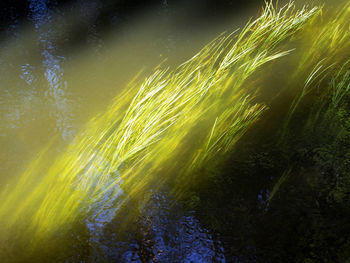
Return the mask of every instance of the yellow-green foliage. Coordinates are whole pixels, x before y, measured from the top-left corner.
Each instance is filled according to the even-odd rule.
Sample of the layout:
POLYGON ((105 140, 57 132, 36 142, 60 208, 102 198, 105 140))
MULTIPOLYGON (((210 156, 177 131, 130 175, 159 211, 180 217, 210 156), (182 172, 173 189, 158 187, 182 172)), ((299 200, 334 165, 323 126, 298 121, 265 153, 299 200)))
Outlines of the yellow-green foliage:
POLYGON ((50 168, 42 169, 41 158, 36 159, 16 187, 3 192, 1 196, 3 204, 0 209, 1 239, 16 239, 19 235, 32 238, 31 246, 35 246, 40 241, 44 241, 57 231, 62 231, 78 218, 84 218, 93 209, 99 209, 103 212, 104 207, 93 208, 93 204, 103 199, 106 192, 112 190, 115 195, 121 194, 120 186, 126 196, 132 197, 141 193, 155 174, 164 182, 170 175, 184 177, 178 182, 185 183, 186 177, 212 159, 232 150, 236 142, 259 117, 265 109, 264 105, 253 103, 254 94, 247 94, 245 87, 250 85, 246 80, 263 65, 268 62, 289 54, 289 51, 278 51, 278 45, 301 29, 314 15, 321 13, 319 8, 295 10, 294 4, 290 3, 277 11, 270 2, 258 18, 249 23, 239 34, 222 35, 206 46, 197 54, 174 70, 166 69, 158 69, 139 85, 135 82, 120 95, 106 112, 94 118, 76 138, 62 155, 57 158, 50 168), (185 139, 197 140, 193 135, 199 129, 204 134, 203 139, 196 143, 196 147, 185 144, 185 139), (176 159, 186 152, 187 166, 176 173, 176 159), (34 185, 30 192, 23 195, 29 184, 34 185), (19 232, 24 229, 28 232, 16 233, 16 228, 19 232), (40 176, 40 182, 34 182, 40 176), (199 128, 200 123, 206 124, 199 128))
POLYGON ((282 139, 285 134, 290 120, 296 109, 305 96, 311 93, 320 86, 322 81, 330 81, 330 78, 338 74, 339 67, 344 71, 348 65, 350 50, 350 3, 346 3, 345 5, 333 10, 326 9, 323 16, 316 17, 303 32, 304 46, 306 42, 307 48, 300 52, 301 58, 299 63, 290 80, 292 93, 296 94, 286 118, 282 134, 282 139), (304 79, 305 76, 306 80, 302 86, 299 81, 304 79), (305 74, 309 74, 307 77, 305 74))
MULTIPOLYGON (((318 99, 312 100, 314 105, 308 105, 310 113, 305 125, 302 129, 310 131, 317 129, 317 123, 322 125, 333 126, 330 122, 339 109, 344 100, 345 96, 349 94, 350 88, 350 62, 349 58, 350 50, 350 3, 348 3, 335 10, 326 10, 324 16, 318 17, 309 24, 302 34, 309 45, 307 49, 301 52, 301 59, 293 75, 290 80, 291 84, 292 94, 295 96, 283 124, 280 141, 285 144, 288 139, 286 135, 292 118, 300 105, 305 100, 310 96, 318 97, 318 99), (300 86, 300 79, 305 81, 300 86)), ((290 170, 287 170, 276 183, 270 195, 269 202, 273 198, 283 182, 289 177, 290 170)), ((300 122, 300 126, 304 125, 300 122)))

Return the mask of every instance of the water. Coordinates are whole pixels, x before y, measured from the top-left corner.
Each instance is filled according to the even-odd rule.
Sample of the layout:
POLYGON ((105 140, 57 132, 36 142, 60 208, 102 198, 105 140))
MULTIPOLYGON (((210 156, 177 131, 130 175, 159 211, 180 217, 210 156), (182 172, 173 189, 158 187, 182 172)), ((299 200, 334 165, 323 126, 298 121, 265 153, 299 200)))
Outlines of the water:
MULTIPOLYGON (((38 152, 54 138, 54 143, 49 150, 53 157, 65 151, 65 146, 70 142, 88 119, 98 112, 103 110, 137 72, 145 68, 147 72, 166 58, 169 65, 176 65, 188 58, 205 43, 222 30, 212 26, 203 37, 198 33, 191 37, 183 24, 181 30, 174 31, 176 17, 184 7, 179 8, 171 6, 166 2, 152 4, 150 9, 141 15, 133 4, 120 14, 123 6, 115 5, 115 10, 108 10, 109 2, 89 1, 78 1, 61 5, 54 1, 42 0, 31 0, 18 6, 8 3, 6 7, 12 11, 2 26, 1 79, 0 112, 1 116, 0 137, 1 153, 0 182, 2 187, 11 187, 38 152), (154 16, 162 23, 154 22, 154 16), (171 55, 175 50, 179 50, 175 56, 171 55), (104 21, 106 13, 108 21, 104 21)), ((212 262, 216 257, 216 262, 224 262, 223 247, 217 246, 208 231, 202 227, 194 215, 183 212, 179 208, 173 209, 168 207, 167 194, 156 194, 139 215, 149 220, 137 219, 141 229, 147 229, 152 240, 130 238, 126 240, 107 239, 102 242, 105 224, 110 223, 119 207, 113 204, 123 193, 121 189, 115 189, 110 194, 106 194, 102 200, 94 200, 90 208, 91 214, 85 221, 89 234, 89 248, 91 256, 81 256, 86 260, 99 262, 103 259, 124 262, 143 262, 147 259, 159 262, 212 262), (176 217, 171 218, 170 213, 176 217)), ((80 257, 78 248, 76 254, 72 256, 72 263, 80 257)))
POLYGON ((91 1, 78 1, 59 6, 55 1, 27 1, 17 7, 10 3, 5 10, 10 9, 11 13, 4 12, 8 18, 3 24, 1 48, 1 116, 2 124, 0 128, 1 142, 1 155, 8 164, 3 164, 0 169, 1 182, 6 182, 10 174, 14 175, 20 173, 34 154, 46 144, 51 137, 58 136, 62 145, 73 138, 77 131, 95 114, 104 110, 111 101, 140 70, 146 69, 144 76, 167 57, 167 65, 178 65, 190 57, 205 44, 230 26, 221 27, 213 25, 207 28, 206 34, 202 34, 202 26, 194 24, 191 28, 182 21, 189 18, 190 14, 181 15, 184 9, 161 2, 152 4, 150 8, 140 13, 142 6, 117 4, 113 5, 107 1, 103 2, 91 1), (184 16, 178 23, 178 15, 184 16), (21 164, 15 161, 21 159, 21 164), (176 49, 176 56, 172 55, 176 49))
MULTIPOLYGON (((12 187, 41 149, 52 143, 46 157, 48 166, 61 154, 90 119, 98 113, 106 111, 111 102, 140 70, 144 70, 141 76, 146 76, 167 57, 166 64, 174 67, 189 58, 204 45, 223 31, 230 31, 246 23, 248 17, 256 13, 262 3, 252 3, 250 8, 239 8, 230 1, 221 1, 222 8, 210 1, 175 4, 171 1, 156 1, 148 6, 139 1, 129 5, 98 0, 57 2, 46 0, 29 0, 16 8, 9 2, 4 12, 6 19, 1 21, 0 86, 0 187, 4 189, 12 187)), ((310 254, 319 259, 328 256, 329 262, 339 262, 330 249, 329 256, 324 248, 334 241, 345 245, 348 240, 339 238, 349 230, 346 221, 348 211, 342 207, 338 210, 327 209, 322 186, 329 181, 316 176, 320 171, 310 169, 305 177, 295 176, 291 184, 279 193, 280 199, 270 207, 268 201, 274 183, 288 164, 282 149, 271 149, 264 139, 274 135, 268 128, 264 134, 249 134, 250 144, 238 146, 239 154, 233 155, 220 171, 207 171, 215 183, 194 187, 179 201, 173 192, 155 180, 153 190, 141 195, 130 196, 120 187, 124 182, 117 170, 111 172, 105 183, 106 191, 103 197, 92 197, 86 218, 82 218, 72 227, 71 240, 65 238, 67 247, 48 249, 50 260, 60 262, 293 262, 294 254, 300 253, 298 259, 310 254)), ((21 248, 8 248, 10 254, 21 253, 21 248)), ((9 257, 1 260, 12 262, 9 257)), ((0 248, 6 250, 6 244, 0 248)))
POLYGON ((113 229, 120 228, 124 228, 117 218, 107 227, 108 231, 103 235, 99 235, 99 239, 98 244, 94 244, 100 249, 95 250, 90 257, 91 261, 103 259, 108 262, 225 262, 224 250, 219 240, 215 239, 207 229, 203 228, 192 211, 184 212, 179 204, 170 199, 168 192, 161 192, 159 193, 153 193, 151 198, 147 204, 137 207, 130 205, 132 209, 139 209, 139 213, 136 220, 131 222, 127 222, 127 228, 128 234, 113 231, 113 229))

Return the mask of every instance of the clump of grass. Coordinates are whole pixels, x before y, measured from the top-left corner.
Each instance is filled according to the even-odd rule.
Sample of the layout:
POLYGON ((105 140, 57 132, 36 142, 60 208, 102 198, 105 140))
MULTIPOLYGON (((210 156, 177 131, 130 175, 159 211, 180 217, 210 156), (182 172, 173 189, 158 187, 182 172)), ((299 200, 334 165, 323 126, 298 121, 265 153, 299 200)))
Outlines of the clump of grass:
POLYGON ((347 61, 333 77, 330 83, 331 100, 331 104, 332 108, 337 108, 341 103, 344 99, 347 94, 349 94, 350 88, 350 61, 347 61))
MULTIPOLYGON (((309 117, 304 124, 298 124, 306 132, 315 131, 321 126, 327 125, 331 128, 333 118, 339 109, 347 94, 349 94, 350 74, 349 60, 348 55, 350 51, 350 3, 346 3, 335 10, 326 10, 327 16, 316 17, 303 32, 306 42, 311 44, 309 47, 301 52, 301 59, 290 80, 292 92, 295 96, 282 126, 280 141, 283 144, 287 144, 289 137, 287 136, 291 121, 295 114, 299 109, 302 103, 310 97, 316 97, 316 99, 311 99, 307 105, 313 104, 309 113, 309 117), (298 87, 299 81, 307 74, 304 83, 298 87)), ((287 170, 276 184, 270 197, 269 203, 282 183, 286 180, 291 170, 287 170)))
POLYGON ((281 130, 281 141, 283 141, 288 129, 292 117, 302 101, 310 94, 314 94, 315 90, 319 91, 321 86, 326 93, 328 89, 328 84, 337 73, 336 72, 339 68, 348 64, 348 55, 350 51, 350 3, 346 3, 335 10, 326 10, 325 16, 315 17, 303 33, 303 37, 309 46, 301 52, 300 61, 297 66, 289 81, 294 98, 292 102, 288 113, 284 121, 283 127, 281 130), (307 80, 302 84, 299 82, 305 78, 307 80), (308 76, 304 74, 309 74, 308 76))
POLYGON ((247 130, 258 118, 266 108, 264 105, 258 104, 253 105, 248 97, 242 97, 232 107, 223 112, 216 118, 209 135, 207 137, 205 147, 200 148, 193 158, 190 165, 187 167, 188 173, 192 173, 194 170, 199 169, 204 166, 205 163, 212 161, 213 158, 223 158, 223 156, 232 150, 236 142, 244 135, 247 130))
MULTIPOLYGON (((44 241, 58 231, 67 230, 70 224, 80 218, 88 218, 88 222, 99 228, 114 216, 121 202, 120 195, 134 196, 143 191, 153 175, 162 171, 162 180, 166 181, 167 177, 163 170, 186 150, 190 165, 180 171, 186 171, 186 176, 214 158, 232 150, 236 142, 259 117, 266 107, 253 102, 254 95, 249 96, 244 88, 250 76, 265 64, 290 53, 290 51, 278 51, 278 46, 302 28, 311 18, 320 13, 320 8, 295 10, 293 2, 278 10, 269 2, 260 16, 247 24, 239 34, 222 35, 206 46, 196 55, 172 71, 168 69, 156 69, 154 73, 140 84, 134 83, 118 98, 107 111, 90 121, 86 129, 81 132, 63 154, 53 164, 48 170, 42 171, 38 165, 23 175, 20 183, 13 191, 3 194, 5 203, 0 209, 0 217, 6 228, 1 234, 6 239, 13 235, 13 229, 22 224, 32 239, 31 248, 36 247, 40 241, 44 241), (195 140, 191 135, 202 121, 209 124, 203 132, 208 138, 199 142, 199 151, 188 149, 183 140, 189 137, 195 140), (15 202, 35 174, 45 172, 44 176, 27 196, 19 202, 15 202), (9 214, 11 207, 16 208, 9 214)), ((167 174, 174 174, 174 170, 167 174)))
MULTIPOLYGON (((323 68, 322 63, 325 61, 320 61, 312 71, 306 81, 303 89, 304 93, 299 96, 296 104, 294 104, 293 110, 289 112, 290 116, 299 110, 299 105, 309 93, 316 93, 317 97, 311 100, 312 106, 308 104, 310 108, 306 118, 304 118, 303 122, 298 123, 300 135, 299 133, 300 140, 303 140, 313 138, 316 140, 316 144, 322 145, 322 140, 314 138, 321 135, 326 136, 331 135, 334 141, 336 141, 338 136, 342 136, 345 131, 343 127, 338 123, 339 121, 337 114, 342 110, 343 105, 347 102, 346 98, 350 95, 350 67, 349 60, 340 66, 336 66, 336 63, 323 68), (327 132, 323 134, 324 131, 328 131, 327 132)), ((281 188, 284 183, 290 178, 292 169, 298 168, 295 166, 288 168, 277 181, 273 187, 268 200, 268 204, 270 204, 276 194, 281 188)), ((288 143, 289 141, 284 136, 283 143, 288 143)))

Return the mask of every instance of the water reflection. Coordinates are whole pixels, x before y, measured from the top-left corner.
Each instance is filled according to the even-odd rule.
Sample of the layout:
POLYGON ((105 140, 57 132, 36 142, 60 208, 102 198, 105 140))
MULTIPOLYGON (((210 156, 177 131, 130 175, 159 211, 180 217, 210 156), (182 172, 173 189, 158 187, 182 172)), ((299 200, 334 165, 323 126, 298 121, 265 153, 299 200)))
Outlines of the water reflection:
POLYGON ((128 209, 139 210, 139 214, 134 220, 127 222, 127 227, 119 225, 123 224, 117 219, 110 223, 103 235, 99 237, 99 249, 95 251, 90 258, 91 262, 95 262, 93 259, 105 260, 107 262, 159 262, 163 263, 170 262, 199 262, 208 263, 212 262, 221 263, 226 262, 224 254, 224 250, 219 240, 215 239, 209 231, 201 226, 201 224, 192 211, 184 211, 179 203, 175 202, 167 192, 155 192, 147 203, 133 206, 129 204, 128 209), (129 233, 122 233, 114 230, 118 229, 118 225, 129 233))
POLYGON ((30 13, 30 17, 34 23, 35 29, 38 35, 38 45, 41 49, 42 65, 45 77, 48 83, 48 90, 44 93, 54 107, 53 111, 56 119, 56 130, 65 140, 72 137, 72 124, 71 124, 73 117, 71 112, 68 107, 67 88, 67 82, 64 78, 64 71, 62 65, 65 60, 65 58, 56 54, 56 50, 53 37, 58 35, 50 24, 52 20, 51 10, 47 6, 47 0, 31 0, 29 3, 30 13))

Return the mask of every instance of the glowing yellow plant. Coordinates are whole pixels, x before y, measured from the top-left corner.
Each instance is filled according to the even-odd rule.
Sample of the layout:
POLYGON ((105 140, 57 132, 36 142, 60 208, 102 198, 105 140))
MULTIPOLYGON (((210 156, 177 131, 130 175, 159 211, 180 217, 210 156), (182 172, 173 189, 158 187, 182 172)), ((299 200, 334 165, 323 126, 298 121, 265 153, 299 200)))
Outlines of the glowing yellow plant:
POLYGON ((222 35, 206 46, 197 54, 174 70, 158 69, 139 85, 135 82, 120 95, 116 99, 107 111, 91 120, 87 126, 75 139, 63 154, 47 169, 42 169, 40 157, 34 161, 15 188, 4 191, 1 197, 4 202, 0 209, 0 220, 3 228, 0 233, 3 239, 17 239, 17 235, 30 236, 33 240, 30 246, 35 247, 39 241, 44 241, 79 218, 87 218, 90 224, 104 216, 107 221, 114 216, 121 202, 120 195, 135 196, 143 193, 150 182, 156 177, 160 186, 170 175, 186 177, 213 158, 232 150, 236 142, 257 119, 266 107, 253 102, 254 94, 249 96, 244 88, 249 77, 259 68, 268 62, 287 55, 290 51, 277 51, 278 45, 303 27, 309 19, 320 12, 319 8, 295 10, 292 2, 278 11, 269 3, 258 18, 250 23, 237 35, 222 35), (187 158, 186 166, 178 170, 179 165, 177 159, 187 158), (198 138, 193 136, 199 132, 203 135, 198 138), (28 191, 28 184, 33 185, 28 194, 28 191), (17 233, 15 229, 26 232, 17 233), (41 179, 36 183, 36 177, 41 179))

